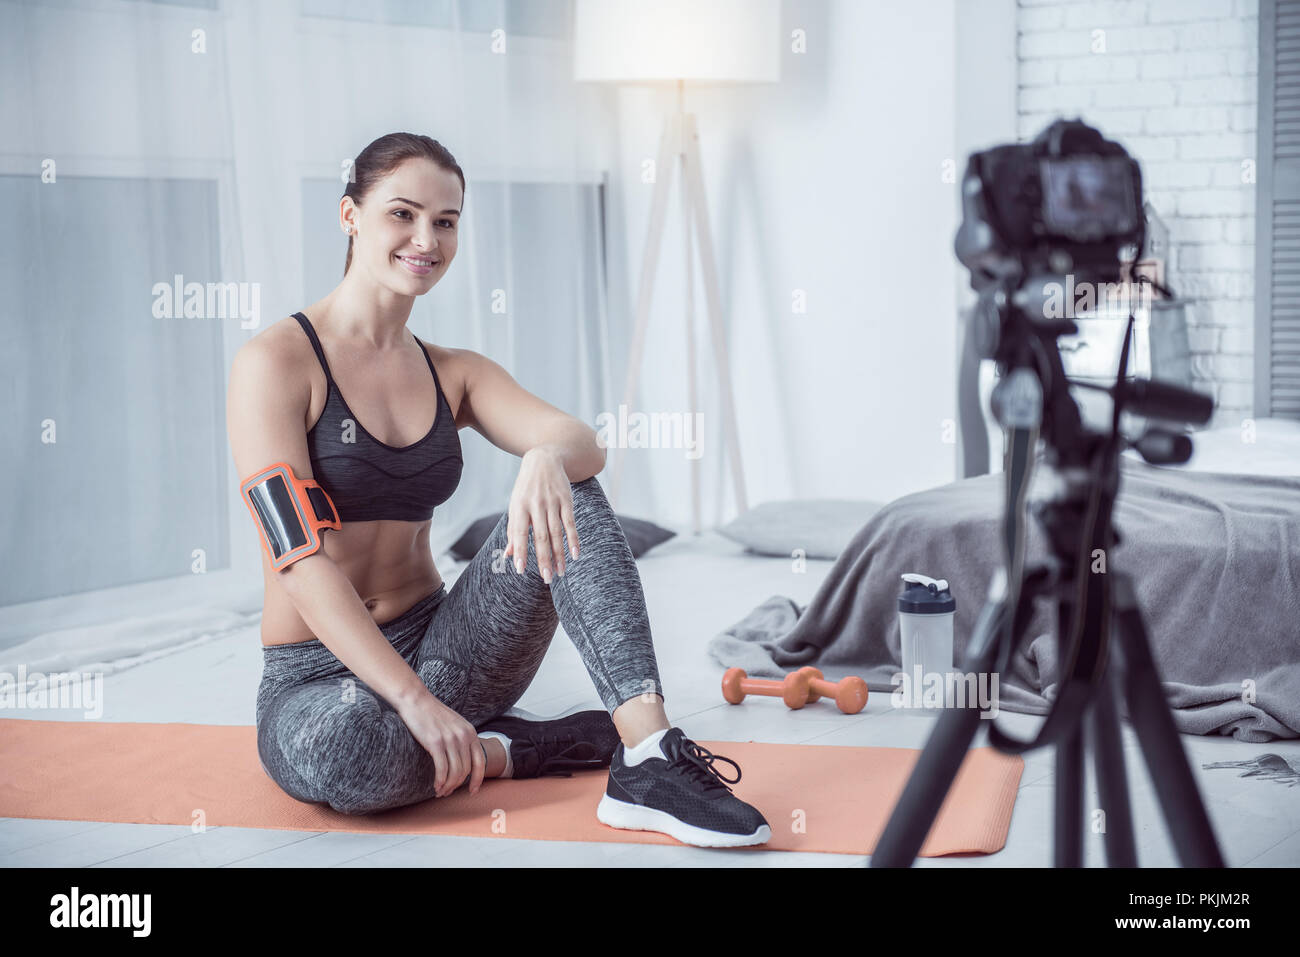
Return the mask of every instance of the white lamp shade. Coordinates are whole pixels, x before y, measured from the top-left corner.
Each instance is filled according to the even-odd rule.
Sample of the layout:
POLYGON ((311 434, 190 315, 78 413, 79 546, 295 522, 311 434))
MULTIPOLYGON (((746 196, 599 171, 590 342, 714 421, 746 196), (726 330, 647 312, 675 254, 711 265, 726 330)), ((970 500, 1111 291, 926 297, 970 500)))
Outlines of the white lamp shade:
POLYGON ((780 0, 575 0, 574 81, 653 83, 680 80, 721 83, 780 82, 780 0))

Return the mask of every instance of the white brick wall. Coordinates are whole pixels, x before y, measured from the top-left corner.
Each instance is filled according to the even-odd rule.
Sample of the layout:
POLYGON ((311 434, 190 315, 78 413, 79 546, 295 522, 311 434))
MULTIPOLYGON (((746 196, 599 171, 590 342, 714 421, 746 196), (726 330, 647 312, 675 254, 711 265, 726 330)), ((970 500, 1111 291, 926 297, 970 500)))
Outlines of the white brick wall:
POLYGON ((1214 394, 1219 408, 1210 426, 1236 425, 1251 414, 1253 373, 1254 163, 1256 142, 1258 0, 1018 0, 1018 118, 1020 139, 1029 140, 1056 117, 1081 118, 1123 144, 1142 164, 1146 194, 1170 229, 1171 251, 1167 280, 1188 304, 1189 336, 1195 387, 1214 394))

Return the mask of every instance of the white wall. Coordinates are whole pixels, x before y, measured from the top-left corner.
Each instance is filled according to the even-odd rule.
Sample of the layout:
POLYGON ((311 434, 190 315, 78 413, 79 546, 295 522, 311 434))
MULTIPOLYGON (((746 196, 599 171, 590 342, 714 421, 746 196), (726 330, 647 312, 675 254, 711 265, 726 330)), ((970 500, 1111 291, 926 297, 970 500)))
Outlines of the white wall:
MULTIPOLYGON (((955 83, 956 162, 955 175, 962 178, 970 153, 1018 141, 1017 107, 1018 91, 1017 19, 1018 11, 1016 0, 964 0, 956 4, 955 83)), ((978 407, 986 426, 986 471, 1001 472, 1004 441, 1001 427, 989 410, 991 393, 996 383, 995 362, 983 359, 980 366, 978 407)), ((969 311, 976 301, 968 270, 958 267, 956 274, 958 303, 963 323, 969 321, 969 311)), ((965 450, 959 445, 959 467, 964 453, 977 464, 981 461, 976 449, 965 450)), ((957 476, 968 474, 963 468, 957 476)), ((958 401, 970 401, 958 396, 958 401)))
MULTIPOLYGON (((686 109, 698 116, 705 183, 716 246, 749 503, 793 497, 891 498, 955 478, 955 443, 945 433, 945 420, 954 420, 957 268, 951 246, 957 222, 957 183, 943 181, 944 162, 955 158, 954 3, 950 0, 911 2, 786 0, 783 13, 784 50, 780 85, 687 89, 686 109), (790 36, 796 28, 806 31, 807 53, 791 53, 790 36), (794 290, 806 290, 807 314, 792 313, 794 290)), ((675 89, 623 88, 618 94, 622 149, 615 179, 626 253, 611 269, 611 324, 632 322, 653 186, 639 182, 643 161, 655 158, 663 117, 675 107, 675 89)), ((648 411, 686 410, 684 271, 679 193, 670 202, 637 408, 648 411)), ((617 504, 619 511, 690 526, 690 463, 679 449, 633 449, 617 504)), ((702 460, 704 528, 737 514, 719 430, 722 414, 705 324, 705 300, 697 266, 695 304, 706 450, 702 460)), ((615 361, 620 383, 625 356, 615 361)))
POLYGON ((1237 425, 1252 412, 1253 357, 1255 186, 1247 173, 1256 151, 1258 0, 1126 0, 1122 2, 1070 2, 1066 0, 1019 0, 1019 108, 1021 137, 1030 138, 1057 116, 1080 116, 1129 149, 1142 164, 1146 194, 1169 227, 1172 258, 1167 276, 1180 298, 1189 302, 1188 327, 1194 389, 1215 395, 1219 408, 1207 427, 1237 425))

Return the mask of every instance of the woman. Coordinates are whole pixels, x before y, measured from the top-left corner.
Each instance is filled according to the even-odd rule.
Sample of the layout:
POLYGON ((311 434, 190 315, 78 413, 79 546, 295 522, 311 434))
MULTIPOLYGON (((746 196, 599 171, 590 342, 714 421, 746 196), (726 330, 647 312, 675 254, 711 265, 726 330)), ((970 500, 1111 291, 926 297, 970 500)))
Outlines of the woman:
POLYGON ((456 253, 465 175, 437 141, 401 132, 376 139, 355 159, 352 181, 339 202, 340 227, 350 236, 343 280, 323 300, 275 324, 241 347, 233 363, 226 420, 241 487, 262 538, 264 581, 264 670, 257 697, 258 749, 264 770, 289 795, 343 812, 371 813, 450 794, 466 783, 475 794, 485 777, 527 777, 609 767, 608 784, 597 817, 612 827, 661 831, 684 842, 717 847, 764 843, 771 831, 759 812, 733 795, 727 784, 740 780, 736 762, 712 755, 668 723, 638 570, 596 475, 605 466, 593 429, 522 389, 500 365, 477 353, 424 343, 405 328, 416 296, 425 295, 447 272, 456 253), (428 545, 432 510, 452 495, 462 468, 458 430, 468 426, 522 460, 505 514, 449 592, 437 571, 428 545), (530 722, 504 713, 526 692, 560 622, 576 644, 606 709, 530 722), (711 765, 719 759, 736 766, 737 779, 725 779, 711 765))

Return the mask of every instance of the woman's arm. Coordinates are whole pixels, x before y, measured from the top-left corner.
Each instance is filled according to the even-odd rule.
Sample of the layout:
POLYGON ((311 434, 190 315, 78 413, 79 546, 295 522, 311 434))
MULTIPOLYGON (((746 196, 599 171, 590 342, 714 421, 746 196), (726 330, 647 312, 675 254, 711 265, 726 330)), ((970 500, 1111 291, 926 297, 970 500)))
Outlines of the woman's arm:
POLYGON ((558 455, 570 482, 579 482, 598 474, 605 467, 606 451, 598 442, 595 429, 527 391, 498 363, 480 354, 460 349, 458 357, 465 367, 464 395, 457 418, 458 424, 471 426, 494 445, 521 458, 532 449, 546 448, 558 455))

